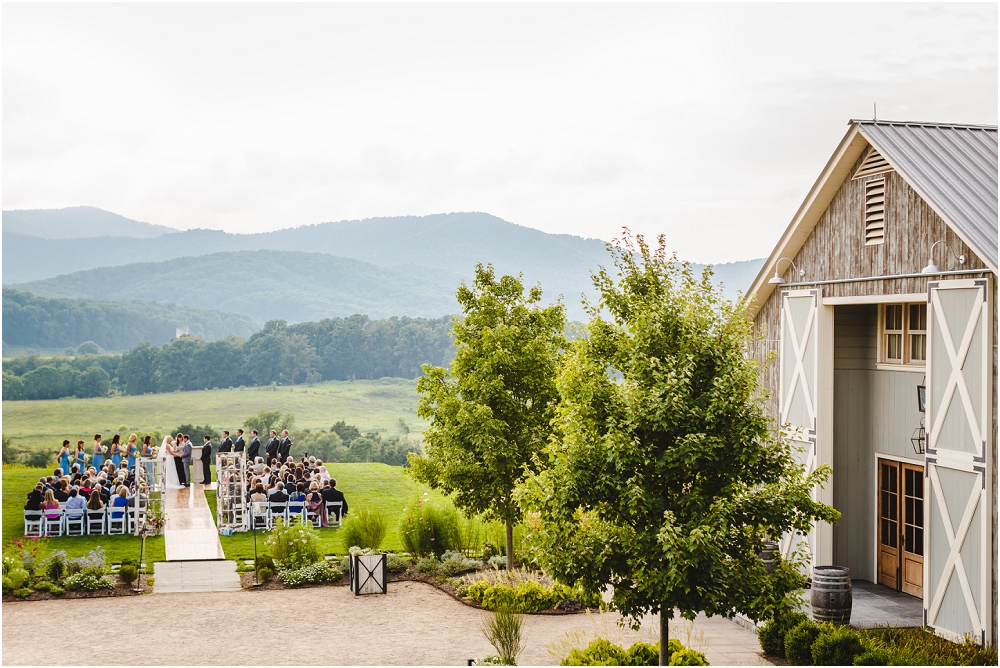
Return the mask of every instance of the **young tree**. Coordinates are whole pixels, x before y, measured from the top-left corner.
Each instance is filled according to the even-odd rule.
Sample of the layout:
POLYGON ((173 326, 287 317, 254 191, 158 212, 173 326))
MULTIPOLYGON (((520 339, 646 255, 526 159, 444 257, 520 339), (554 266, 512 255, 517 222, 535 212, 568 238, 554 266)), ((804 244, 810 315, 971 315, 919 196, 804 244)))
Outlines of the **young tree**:
POLYGON ((603 269, 593 278, 609 320, 593 307, 586 337, 575 340, 559 366, 558 386, 561 398, 555 421, 557 432, 537 473, 527 478, 516 496, 527 509, 540 512, 536 534, 544 563, 556 577, 596 591, 613 586, 613 606, 635 626, 646 612, 661 613, 661 664, 667 647, 668 625, 676 607, 684 617, 742 612, 755 617, 796 584, 791 567, 771 577, 759 557, 764 541, 794 529, 806 533, 814 520, 834 521, 839 513, 811 499, 810 490, 830 474, 825 467, 806 477, 785 442, 769 426, 758 391, 757 363, 745 354, 753 332, 741 306, 720 300, 707 271, 697 280, 689 265, 666 259, 662 236, 655 252, 639 237, 610 245, 619 281, 603 269))
POLYGON ((513 525, 522 518, 522 510, 511 494, 526 470, 531 468, 550 435, 550 425, 557 400, 555 377, 558 356, 564 344, 565 313, 561 301, 545 307, 539 305, 543 291, 536 285, 525 295, 521 280, 509 275, 496 280, 492 266, 477 265, 472 287, 463 284, 456 293, 463 313, 452 329, 457 349, 450 369, 425 365, 416 389, 422 394, 418 414, 432 423, 425 433, 426 456, 409 455, 414 477, 454 496, 455 505, 470 514, 483 514, 506 523, 506 549, 508 570, 514 568, 513 525))

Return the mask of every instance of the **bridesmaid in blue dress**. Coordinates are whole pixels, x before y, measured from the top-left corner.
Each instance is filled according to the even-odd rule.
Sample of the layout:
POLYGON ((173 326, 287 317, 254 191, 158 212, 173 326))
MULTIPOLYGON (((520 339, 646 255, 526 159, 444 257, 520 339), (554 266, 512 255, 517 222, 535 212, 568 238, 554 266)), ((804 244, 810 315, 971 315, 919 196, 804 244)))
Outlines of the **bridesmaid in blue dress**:
POLYGON ((70 475, 70 440, 64 440, 58 454, 59 467, 62 471, 64 476, 70 475))
POLYGON ((109 453, 116 470, 120 467, 122 456, 121 452, 120 435, 118 434, 114 434, 110 447, 109 453))
POLYGON ((105 446, 101 442, 102 438, 102 434, 95 434, 95 441, 93 447, 93 455, 92 464, 98 472, 101 470, 103 463, 103 454, 105 446))
POLYGON ((76 448, 75 461, 79 468, 79 470, 82 474, 86 469, 86 463, 85 442, 79 439, 76 448))
POLYGON ((136 456, 138 451, 137 442, 137 435, 133 433, 130 436, 126 448, 127 461, 128 471, 134 471, 136 456))
MULTIPOLYGON (((150 435, 146 435, 143 440, 141 453, 143 458, 152 458, 152 450, 151 437, 150 435)), ((149 481, 152 481, 153 473, 153 462, 149 462, 145 465, 146 467, 149 481)))

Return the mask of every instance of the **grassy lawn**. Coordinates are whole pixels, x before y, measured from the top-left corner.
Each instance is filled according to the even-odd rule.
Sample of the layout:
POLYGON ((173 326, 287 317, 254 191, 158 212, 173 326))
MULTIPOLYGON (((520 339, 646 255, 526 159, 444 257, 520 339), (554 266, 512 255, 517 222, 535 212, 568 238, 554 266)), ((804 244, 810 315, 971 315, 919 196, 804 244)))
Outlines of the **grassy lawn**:
MULTIPOLYGON (((47 469, 15 469, 3 468, 3 509, 3 544, 7 544, 11 538, 23 538, 23 508, 26 495, 33 487, 41 476, 52 472, 47 469)), ((120 563, 123 557, 139 558, 140 539, 131 535, 122 535, 109 536, 92 536, 54 537, 44 540, 48 551, 64 550, 70 557, 84 556, 99 545, 105 549, 109 563, 120 563)), ((165 560, 163 536, 147 539, 144 560, 147 564, 152 562, 165 560)))
MULTIPOLYGON (((402 551, 402 544, 398 529, 403 514, 403 509, 426 491, 428 499, 443 500, 443 495, 415 482, 405 473, 403 468, 377 463, 359 464, 335 464, 327 466, 331 474, 337 481, 337 487, 343 491, 351 511, 365 507, 381 509, 387 518, 388 532, 383 548, 392 551, 402 551)), ((253 559, 253 533, 248 532, 229 536, 219 536, 227 559, 253 559)), ((349 546, 344 546, 343 533, 339 528, 316 529, 326 554, 345 554, 349 546)), ((206 496, 214 518, 216 511, 215 491, 207 491, 206 496)), ((263 554, 264 534, 258 532, 257 539, 258 552, 263 554)))
POLYGON ((327 429, 342 419, 364 431, 379 430, 394 434, 400 433, 399 420, 403 419, 414 432, 422 432, 428 425, 416 415, 417 395, 414 389, 415 381, 400 379, 386 379, 378 381, 331 381, 312 385, 244 388, 101 398, 3 402, 3 435, 11 438, 14 450, 46 448, 55 452, 63 439, 83 439, 90 445, 94 433, 170 430, 182 424, 208 424, 218 429, 236 429, 246 417, 265 409, 291 412, 296 418, 296 428, 327 429))

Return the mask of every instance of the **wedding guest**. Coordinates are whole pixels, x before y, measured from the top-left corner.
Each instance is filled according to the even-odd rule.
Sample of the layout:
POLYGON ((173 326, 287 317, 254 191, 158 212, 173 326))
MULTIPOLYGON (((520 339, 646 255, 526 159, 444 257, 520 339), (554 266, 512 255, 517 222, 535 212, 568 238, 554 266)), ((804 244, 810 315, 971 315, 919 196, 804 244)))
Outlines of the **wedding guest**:
POLYGON ((206 434, 203 437, 203 445, 200 459, 202 468, 203 478, 202 484, 209 485, 211 484, 211 470, 210 468, 212 456, 212 449, 213 445, 210 436, 206 434))
POLYGON ((86 508, 86 502, 82 496, 79 493, 76 487, 74 487, 69 490, 69 497, 65 505, 67 518, 75 519, 81 517, 86 508))
POLYGON ((341 502, 341 510, 338 519, 346 516, 348 512, 348 504, 344 495, 340 490, 336 488, 336 480, 331 477, 321 491, 322 496, 326 502, 341 502))
POLYGON ((320 465, 319 468, 319 477, 322 482, 325 483, 329 482, 332 479, 325 466, 320 465))
MULTIPOLYGON (((57 510, 61 507, 60 506, 54 495, 52 489, 45 491, 44 504, 44 511, 57 510)), ((51 520, 54 519, 58 519, 59 515, 58 513, 50 513, 46 512, 46 518, 51 520)))
POLYGON ((284 491, 284 487, 283 483, 279 481, 275 487, 275 491, 270 495, 269 500, 273 503, 283 503, 288 501, 289 499, 288 495, 284 491))
POLYGON ((260 502, 267 501, 267 498, 263 484, 259 483, 255 487, 253 493, 250 498, 251 501, 256 502, 260 502))
POLYGON ((138 453, 137 436, 135 433, 130 435, 126 448, 127 464, 128 470, 133 470, 135 466, 135 461, 138 453))
POLYGON ((44 486, 39 482, 27 495, 27 500, 24 509, 27 510, 36 511, 41 510, 42 503, 44 502, 45 492, 44 486))
POLYGON ((318 483, 312 482, 309 488, 309 492, 306 496, 306 502, 308 510, 319 515, 322 527, 327 527, 328 523, 327 518, 324 500, 320 492, 318 483))
POLYGON ((70 440, 64 440, 61 447, 58 452, 57 459, 59 462, 59 466, 63 471, 65 473, 69 473, 70 469, 70 440))
MULTIPOLYGON (((123 508, 128 506, 129 502, 128 491, 125 486, 120 486, 117 488, 116 495, 112 502, 112 508, 123 508)), ((119 519, 123 517, 125 511, 112 510, 111 515, 111 519, 119 519)))
POLYGON ((110 445, 109 454, 116 470, 119 467, 122 457, 120 439, 120 434, 114 434, 110 445))
POLYGON ((259 476, 263 474, 265 468, 264 461, 262 457, 257 457, 254 459, 254 463, 253 467, 255 474, 259 476))
POLYGON ((87 504, 87 509, 94 511, 103 509, 105 505, 100 495, 100 491, 95 489, 90 495, 89 501, 87 504))
POLYGON ((93 483, 90 478, 86 478, 82 480, 80 487, 80 493, 88 498, 93 490, 93 483))
POLYGON ((59 483, 52 491, 54 496, 58 502, 63 503, 67 502, 69 495, 69 478, 63 478, 59 483))
POLYGON ((94 435, 93 453, 92 464, 98 471, 101 469, 103 462, 103 454, 106 448, 102 443, 102 435, 98 433, 94 435))
POLYGON ((264 485, 269 485, 271 481, 271 470, 269 466, 264 466, 261 473, 261 479, 264 485))
POLYGON ((107 485, 107 479, 104 479, 104 483, 100 482, 99 481, 95 489, 95 490, 99 495, 103 503, 106 505, 110 502, 111 498, 111 491, 107 485))

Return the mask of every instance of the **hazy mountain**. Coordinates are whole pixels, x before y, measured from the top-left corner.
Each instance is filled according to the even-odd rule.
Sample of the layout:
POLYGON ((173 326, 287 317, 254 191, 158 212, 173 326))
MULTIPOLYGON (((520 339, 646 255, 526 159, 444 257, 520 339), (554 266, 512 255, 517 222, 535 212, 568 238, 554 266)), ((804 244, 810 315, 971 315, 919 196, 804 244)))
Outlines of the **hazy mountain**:
POLYGON ((88 270, 15 286, 19 290, 50 297, 82 297, 106 300, 143 300, 174 303, 187 306, 246 314, 261 322, 276 318, 294 322, 318 320, 326 317, 365 314, 373 318, 382 318, 396 315, 437 317, 457 312, 458 306, 453 295, 462 278, 457 275, 426 267, 408 266, 389 268, 327 254, 280 251, 243 251, 88 270))
POLYGON ((2 211, 2 224, 4 232, 11 232, 49 239, 71 239, 101 237, 121 237, 150 238, 177 231, 173 228, 137 221, 94 207, 80 206, 59 209, 25 210, 2 211))
POLYGON ((6 288, 3 292, 3 344, 44 348, 74 347, 91 340, 108 351, 126 350, 144 341, 160 345, 175 338, 177 328, 187 328, 190 334, 209 340, 219 339, 234 334, 247 338, 261 326, 248 315, 147 301, 104 301, 76 298, 47 298, 6 288))

